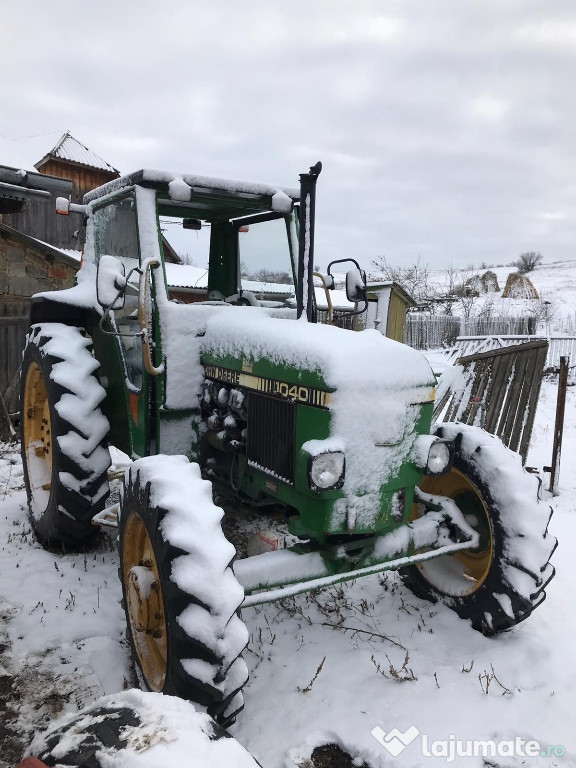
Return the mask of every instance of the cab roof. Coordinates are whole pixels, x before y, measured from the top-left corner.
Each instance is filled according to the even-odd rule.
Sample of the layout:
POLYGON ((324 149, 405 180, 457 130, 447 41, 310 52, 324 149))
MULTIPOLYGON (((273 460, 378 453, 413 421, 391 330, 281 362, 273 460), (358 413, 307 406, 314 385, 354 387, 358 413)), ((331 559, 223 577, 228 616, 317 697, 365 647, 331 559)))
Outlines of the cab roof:
POLYGON ((232 218, 271 211, 280 214, 288 214, 299 200, 300 193, 298 189, 226 179, 146 169, 142 169, 113 180, 87 193, 84 197, 85 205, 125 188, 136 185, 155 189, 160 193, 159 198, 160 204, 180 211, 183 216, 196 216, 203 219, 218 218, 232 218))

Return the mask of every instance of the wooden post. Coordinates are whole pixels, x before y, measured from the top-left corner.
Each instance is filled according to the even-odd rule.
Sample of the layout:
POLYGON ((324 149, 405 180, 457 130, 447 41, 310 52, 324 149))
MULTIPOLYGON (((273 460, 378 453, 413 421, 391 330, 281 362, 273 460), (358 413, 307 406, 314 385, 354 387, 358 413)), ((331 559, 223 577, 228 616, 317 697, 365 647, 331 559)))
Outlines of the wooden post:
POLYGON ((549 490, 554 496, 558 495, 558 485, 560 469, 561 453, 564 419, 567 383, 569 364, 569 357, 561 356, 560 363, 558 389, 556 413, 554 432, 553 451, 551 469, 550 485, 549 490))

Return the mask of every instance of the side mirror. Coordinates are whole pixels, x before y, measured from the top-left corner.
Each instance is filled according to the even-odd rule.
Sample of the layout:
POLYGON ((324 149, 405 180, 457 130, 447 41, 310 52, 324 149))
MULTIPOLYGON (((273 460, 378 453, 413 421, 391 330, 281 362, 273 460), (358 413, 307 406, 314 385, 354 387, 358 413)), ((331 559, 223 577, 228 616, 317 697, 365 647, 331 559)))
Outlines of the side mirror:
POLYGON ((348 301, 355 303, 367 301, 366 292, 366 286, 365 273, 357 267, 356 267, 346 272, 346 294, 348 301))
POLYGON ((98 263, 97 280, 97 299, 99 304, 106 309, 120 309, 124 307, 125 297, 124 293, 127 282, 125 275, 125 268, 123 263, 116 257, 109 255, 102 255, 98 263))

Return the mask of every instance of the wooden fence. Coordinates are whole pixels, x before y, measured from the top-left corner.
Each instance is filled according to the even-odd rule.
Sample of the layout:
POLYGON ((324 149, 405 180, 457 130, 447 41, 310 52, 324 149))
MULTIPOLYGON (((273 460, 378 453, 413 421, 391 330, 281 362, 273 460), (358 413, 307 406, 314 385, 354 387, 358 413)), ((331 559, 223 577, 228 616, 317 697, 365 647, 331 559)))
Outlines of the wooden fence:
POLYGON ((438 388, 434 418, 446 421, 454 421, 481 426, 487 431, 500 437, 510 449, 519 453, 525 463, 530 441, 548 347, 548 340, 537 340, 465 356, 458 359, 454 368, 447 371, 442 375, 438 388))
POLYGON ((29 323, 30 301, 2 301, 0 305, 0 389, 9 413, 16 413, 19 408, 19 380, 22 352, 29 323))
MULTIPOLYGON (((512 336, 502 335, 498 336, 459 336, 454 347, 448 354, 453 360, 466 356, 531 341, 542 340, 543 336, 512 336)), ((544 368, 549 369, 557 369, 560 364, 560 357, 565 356, 569 357, 572 365, 576 364, 576 335, 556 335, 547 337, 548 345, 548 351, 544 368)))
POLYGON ((536 320, 532 317, 507 317, 500 316, 471 318, 467 319, 448 315, 433 315, 426 313, 407 313, 404 334, 404 343, 417 349, 434 349, 455 346, 458 336, 517 335, 527 335, 534 334, 536 329, 536 320))
POLYGON ((404 343, 416 349, 433 349, 450 347, 454 346, 456 339, 460 334, 460 319, 453 316, 407 313, 404 331, 404 343))

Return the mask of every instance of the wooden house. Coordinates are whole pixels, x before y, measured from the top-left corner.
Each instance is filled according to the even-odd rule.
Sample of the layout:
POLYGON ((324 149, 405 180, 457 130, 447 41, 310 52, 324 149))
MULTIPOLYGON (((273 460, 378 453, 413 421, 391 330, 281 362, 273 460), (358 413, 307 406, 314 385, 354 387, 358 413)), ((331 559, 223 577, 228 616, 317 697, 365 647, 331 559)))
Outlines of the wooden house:
POLYGON ((104 160, 94 152, 83 145, 67 131, 61 138, 54 148, 39 161, 34 166, 39 173, 64 179, 69 179, 73 184, 73 193, 72 202, 81 203, 85 193, 120 176, 119 171, 104 160))
MULTIPOLYGON (((81 203, 85 193, 97 186, 119 177, 120 173, 95 153, 83 145, 66 132, 52 150, 34 165, 38 173, 8 169, 24 175, 26 187, 33 183, 36 189, 42 189, 50 192, 51 198, 35 199, 28 197, 23 209, 12 212, 6 211, 3 215, 2 221, 22 233, 49 243, 54 247, 75 250, 81 250, 83 243, 83 235, 80 218, 73 216, 68 217, 55 215, 55 199, 59 196, 68 197, 72 202, 81 203)), ((0 181, 2 176, 0 165, 0 181)))

